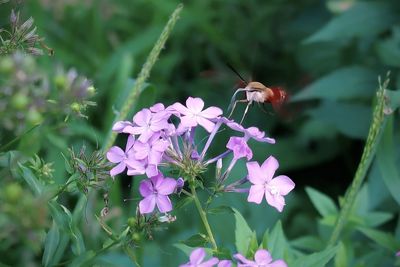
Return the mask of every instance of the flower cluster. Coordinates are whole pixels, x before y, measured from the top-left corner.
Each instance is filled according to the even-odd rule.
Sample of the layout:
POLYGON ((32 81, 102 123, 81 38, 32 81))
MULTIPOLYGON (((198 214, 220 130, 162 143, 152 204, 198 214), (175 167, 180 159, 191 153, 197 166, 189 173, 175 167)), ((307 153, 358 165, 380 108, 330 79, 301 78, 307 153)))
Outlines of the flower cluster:
POLYGON ((255 127, 246 128, 239 124, 222 116, 222 110, 217 107, 204 108, 204 101, 199 98, 189 97, 186 101, 186 106, 176 103, 167 107, 159 103, 149 108, 145 108, 135 114, 132 121, 119 121, 114 124, 113 130, 121 134, 127 134, 127 142, 124 150, 114 145, 106 154, 109 161, 116 164, 110 172, 112 177, 127 170, 128 176, 144 175, 148 178, 141 181, 139 191, 143 198, 139 204, 140 213, 145 214, 153 212, 156 206, 161 213, 172 211, 172 205, 168 195, 179 192, 183 185, 183 181, 192 185, 198 185, 200 175, 211 164, 216 164, 217 176, 215 180, 218 190, 228 192, 248 192, 248 201, 260 204, 264 195, 268 204, 282 212, 285 203, 284 198, 294 187, 292 180, 286 176, 281 175, 274 178, 274 174, 278 167, 278 161, 270 155, 261 166, 256 162, 251 160, 254 154, 248 144, 250 139, 263 143, 275 144, 275 140, 269 137, 262 131, 255 127), (214 157, 209 157, 208 153, 210 146, 216 135, 224 125, 225 126, 240 134, 230 137, 226 145, 226 151, 214 157), (238 160, 243 158, 247 160, 248 175, 229 185, 224 184, 238 160), (201 127, 209 134, 204 145, 197 143, 195 135, 201 127), (172 168, 179 171, 178 179, 165 176, 166 171, 172 168), (240 188, 246 181, 251 183, 250 190, 246 188, 240 188), (228 161, 227 166, 222 173, 223 161, 228 161))
MULTIPOLYGON (((287 267, 287 264, 281 259, 273 261, 271 254, 267 250, 263 249, 259 249, 254 256, 254 261, 250 260, 246 258, 242 255, 238 253, 233 256, 237 262, 237 267, 287 267)), ((232 261, 228 260, 220 260, 215 257, 213 257, 205 261, 203 260, 206 256, 206 251, 202 248, 196 248, 191 253, 189 262, 179 266, 182 267, 215 267, 213 266, 222 267, 232 267, 232 261)))

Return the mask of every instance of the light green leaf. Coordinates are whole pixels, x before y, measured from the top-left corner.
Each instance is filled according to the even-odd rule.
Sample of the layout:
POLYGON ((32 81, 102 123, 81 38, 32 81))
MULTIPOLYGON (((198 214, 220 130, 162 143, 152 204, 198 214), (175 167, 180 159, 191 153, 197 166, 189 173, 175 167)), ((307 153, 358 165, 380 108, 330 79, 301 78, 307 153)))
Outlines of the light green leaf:
POLYGON ((336 206, 332 199, 331 199, 326 195, 310 187, 306 187, 306 191, 315 208, 317 209, 321 216, 325 217, 325 216, 329 215, 333 215, 338 213, 337 207, 336 206))
POLYGON ((206 236, 202 234, 195 234, 197 235, 193 235, 187 239, 180 242, 190 247, 204 247, 208 242, 208 240, 206 236))
POLYGON ((44 247, 44 251, 42 259, 42 264, 45 266, 52 266, 55 264, 54 259, 54 255, 56 251, 59 244, 60 238, 60 234, 59 229, 54 219, 52 225, 46 236, 44 247))
POLYGON ((358 230, 366 236, 376 242, 377 244, 390 250, 393 252, 397 251, 400 246, 400 242, 395 239, 393 235, 382 231, 367 228, 363 227, 358 227, 357 230, 358 230))
POLYGON ((348 258, 348 254, 347 249, 343 243, 344 242, 340 242, 338 245, 338 250, 334 259, 334 266, 336 267, 340 267, 347 266, 349 265, 348 262, 349 262, 348 258))
POLYGON ((393 117, 390 117, 387 121, 387 123, 382 136, 381 143, 378 147, 377 152, 377 158, 378 168, 380 172, 383 179, 385 185, 395 201, 400 205, 400 195, 398 190, 400 187, 400 176, 395 161, 396 160, 393 142, 393 117))
POLYGON ((339 69, 317 80, 302 90, 291 98, 291 101, 301 101, 315 99, 325 99, 329 100, 350 99, 361 97, 368 98, 374 94, 376 86, 376 74, 371 70, 367 68, 358 66, 352 66, 339 69))
POLYGON ((278 221, 270 233, 268 239, 268 246, 267 251, 268 249, 273 257, 273 258, 280 259, 284 258, 285 254, 285 253, 288 249, 288 243, 284 234, 281 221, 278 221))
POLYGON ((24 179, 35 194, 35 195, 39 195, 42 193, 43 189, 43 184, 38 180, 30 169, 26 167, 21 164, 19 164, 20 169, 22 178, 24 179))
POLYGON ((294 247, 301 249, 313 251, 317 251, 322 247, 324 246, 324 242, 318 237, 314 236, 304 236, 291 241, 290 240, 290 244, 294 247))
POLYGON ((335 256, 337 249, 337 247, 330 247, 322 251, 305 256, 304 256, 294 261, 290 266, 303 267, 320 267, 324 266, 335 256))
POLYGON ((365 2, 358 2, 354 4, 354 6, 342 14, 332 19, 321 29, 305 40, 305 43, 329 41, 346 40, 357 37, 361 38, 366 37, 374 36, 382 32, 392 25, 396 20, 396 16, 393 10, 387 2, 379 2, 367 1, 365 2))
POLYGON ((248 249, 253 235, 253 233, 246 221, 243 217, 238 210, 234 209, 235 225, 235 244, 237 252, 243 254, 241 255, 246 255, 248 249))

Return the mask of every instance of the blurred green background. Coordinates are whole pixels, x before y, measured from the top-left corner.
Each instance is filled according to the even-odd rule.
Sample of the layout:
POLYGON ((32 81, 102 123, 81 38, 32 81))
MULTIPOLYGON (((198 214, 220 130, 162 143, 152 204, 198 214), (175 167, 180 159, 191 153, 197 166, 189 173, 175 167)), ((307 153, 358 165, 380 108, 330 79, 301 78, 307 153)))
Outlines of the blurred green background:
MULTIPOLYGON (((259 235, 281 218, 287 236, 291 239, 318 231, 315 219, 318 215, 305 194, 304 187, 311 186, 333 197, 343 194, 351 181, 359 161, 370 123, 372 100, 378 85, 377 77, 391 71, 391 90, 400 87, 399 69, 400 65, 400 2, 395 0, 372 1, 262 0, 205 0, 201 1, 182 1, 185 5, 177 24, 152 72, 146 88, 132 112, 156 102, 168 105, 191 96, 204 98, 207 106, 216 105, 226 110, 239 78, 226 65, 231 63, 245 78, 261 82, 268 86, 282 86, 292 96, 282 112, 276 113, 269 105, 252 107, 245 121, 246 126, 255 125, 277 140, 277 145, 253 146, 255 160, 262 161, 269 155, 274 155, 280 162, 279 173, 289 175, 297 185, 295 191, 287 200, 286 210, 281 214, 264 204, 259 206, 247 203, 245 195, 229 194, 219 198, 218 202, 238 208, 259 235)), ((81 1, 43 0, 32 0, 0 4, 0 28, 7 27, 11 8, 19 10, 24 18, 33 17, 39 34, 45 38, 45 43, 55 51, 54 55, 37 57, 37 65, 51 77, 57 64, 61 64, 66 68, 73 67, 81 74, 92 80, 97 92, 94 100, 98 105, 87 110, 88 119, 74 120, 66 136, 32 134, 30 144, 18 147, 29 155, 39 151, 47 162, 54 162, 54 178, 57 183, 65 182, 64 160, 60 152, 67 153, 68 146, 78 148, 84 145, 90 150, 100 147, 124 98, 129 91, 149 52, 178 1, 90 0, 81 1)), ((200 228, 198 215, 191 204, 176 214, 178 221, 162 231, 154 233, 154 240, 148 241, 141 247, 144 266, 174 266, 187 260, 186 256, 170 244, 186 239, 200 228)), ((138 199, 137 178, 117 177, 110 193, 111 218, 108 223, 115 229, 120 229, 135 212, 134 208, 138 199)), ((10 247, 0 245, 0 254, 7 253, 0 261, 13 266, 36 266, 41 259, 41 249, 32 244, 16 242, 10 247)), ((94 201, 86 207, 86 217, 81 223, 87 248, 100 248, 105 236, 94 217, 103 207, 102 198, 93 194, 94 201)), ((233 251, 234 216, 227 214, 218 214, 211 218, 212 227, 217 234, 217 242, 233 251)), ((372 208, 392 198, 377 172, 371 171, 371 179, 376 197, 370 203, 372 208)), ((100 265, 130 266, 128 258, 118 251, 103 255, 100 265)), ((229 133, 225 131, 221 135, 221 142, 215 142, 212 149, 216 153, 222 151, 229 133)), ((63 200, 68 207, 74 207, 77 196, 64 196, 63 200)), ((242 177, 246 170, 243 163, 234 170, 236 177, 242 177)), ((238 121, 245 106, 237 109, 235 117, 238 121)), ((396 210, 396 206, 389 204, 384 209, 396 210)), ((394 224, 393 220, 388 222, 389 227, 394 224)))

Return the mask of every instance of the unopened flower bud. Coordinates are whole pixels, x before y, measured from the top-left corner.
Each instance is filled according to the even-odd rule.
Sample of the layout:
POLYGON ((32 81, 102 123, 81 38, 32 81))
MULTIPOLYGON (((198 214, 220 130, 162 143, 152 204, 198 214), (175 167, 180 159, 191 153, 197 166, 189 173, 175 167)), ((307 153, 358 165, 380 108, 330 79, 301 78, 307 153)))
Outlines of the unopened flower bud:
POLYGON ((27 122, 32 125, 40 124, 43 120, 43 118, 41 114, 36 109, 32 109, 27 113, 26 118, 27 122))
POLYGON ((95 88, 93 88, 95 87, 91 85, 91 87, 90 85, 87 89, 87 92, 89 96, 90 97, 94 96, 96 92, 95 88))
POLYGON ((27 107, 28 103, 29 105, 29 100, 27 96, 25 94, 21 93, 18 93, 14 95, 11 100, 11 106, 14 108, 18 110, 22 110, 27 107))
POLYGON ((218 179, 221 175, 222 165, 222 158, 220 158, 217 160, 216 167, 216 176, 218 179))
POLYGON ((128 217, 127 223, 130 228, 134 228, 136 225, 136 218, 134 217, 130 217, 129 219, 128 217))
POLYGON ((179 177, 177 180, 176 186, 174 192, 178 194, 182 191, 184 185, 184 181, 183 178, 179 177))
POLYGON ((63 90, 67 88, 67 81, 65 76, 61 75, 57 75, 54 79, 55 86, 59 89, 62 89, 63 90))
POLYGON ((9 57, 3 57, 0 62, 0 73, 3 73, 8 74, 12 72, 14 68, 14 64, 13 60, 9 57))
POLYGON ((71 110, 77 113, 79 113, 81 108, 80 104, 76 102, 73 102, 70 106, 71 110))

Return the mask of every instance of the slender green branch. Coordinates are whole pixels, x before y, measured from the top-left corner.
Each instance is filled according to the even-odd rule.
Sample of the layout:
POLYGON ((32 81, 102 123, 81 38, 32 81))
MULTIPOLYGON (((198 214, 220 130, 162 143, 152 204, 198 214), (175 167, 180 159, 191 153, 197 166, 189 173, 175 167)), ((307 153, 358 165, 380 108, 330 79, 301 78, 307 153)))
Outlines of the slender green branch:
MULTIPOLYGON (((134 104, 137 100, 143 88, 146 81, 150 75, 150 72, 154 65, 169 36, 172 31, 181 11, 184 5, 180 3, 172 14, 169 20, 163 30, 159 38, 150 53, 138 76, 134 85, 131 92, 125 101, 119 113, 116 117, 114 122, 124 120, 128 114, 134 104)), ((110 131, 106 140, 104 148, 104 151, 106 151, 111 147, 114 142, 116 138, 117 133, 110 131)))
POLYGON ((212 232, 211 229, 210 225, 206 216, 206 214, 202 207, 201 203, 200 202, 194 185, 190 185, 191 193, 193 197, 195 204, 200 216, 207 233, 209 240, 211 243, 214 250, 217 251, 217 245, 212 232))
POLYGON ((356 198, 358 192, 363 182, 376 152, 377 145, 378 145, 381 138, 384 126, 386 120, 384 112, 385 98, 385 91, 389 82, 388 77, 382 85, 379 79, 379 89, 377 92, 377 102, 373 114, 372 121, 367 138, 366 144, 364 148, 363 153, 352 183, 346 194, 334 229, 328 242, 328 246, 336 244, 343 229, 350 215, 352 207, 356 198))

